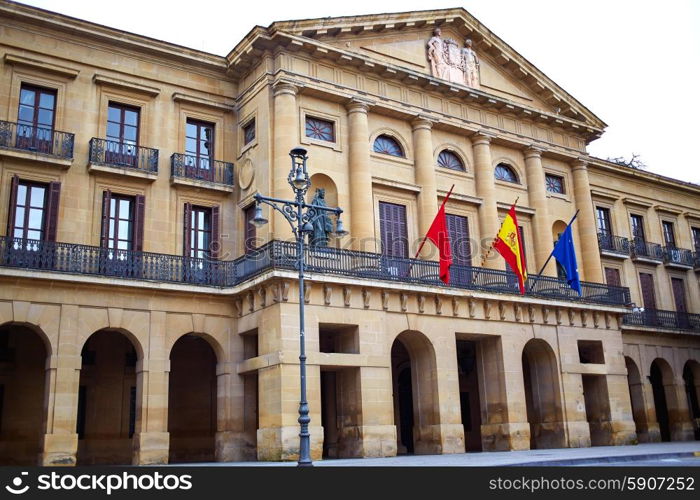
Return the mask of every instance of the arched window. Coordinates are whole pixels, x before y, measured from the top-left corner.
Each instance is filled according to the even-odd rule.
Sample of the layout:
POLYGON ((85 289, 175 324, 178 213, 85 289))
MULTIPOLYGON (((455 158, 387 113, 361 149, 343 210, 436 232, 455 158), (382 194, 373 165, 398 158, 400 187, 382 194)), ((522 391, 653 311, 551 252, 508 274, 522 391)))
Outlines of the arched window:
POLYGON ((499 163, 495 169, 495 179, 507 182, 519 184, 518 177, 513 168, 508 165, 504 163, 499 163))
POLYGON ((466 171, 463 163, 459 156, 452 152, 448 150, 444 150, 439 153, 437 161, 439 167, 441 167, 459 171, 466 171))
POLYGON ((388 135, 380 135, 375 139, 373 148, 374 152, 378 153, 385 154, 397 157, 403 157, 405 156, 402 148, 398 141, 392 137, 388 135))

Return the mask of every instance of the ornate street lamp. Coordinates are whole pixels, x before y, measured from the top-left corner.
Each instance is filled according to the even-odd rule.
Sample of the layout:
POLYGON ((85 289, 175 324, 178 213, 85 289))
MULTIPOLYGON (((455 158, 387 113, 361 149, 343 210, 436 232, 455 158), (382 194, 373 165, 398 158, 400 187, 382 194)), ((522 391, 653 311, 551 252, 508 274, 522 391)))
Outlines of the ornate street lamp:
POLYGON ((300 363, 300 402, 299 406, 300 444, 298 466, 312 466, 312 461, 310 456, 309 409, 306 392, 306 373, 304 295, 305 237, 313 232, 313 222, 327 212, 336 213, 335 235, 340 236, 348 234, 344 229, 340 216, 343 209, 305 203, 305 196, 311 184, 310 178, 307 168, 307 151, 302 148, 295 148, 290 151, 292 166, 288 177, 288 181, 294 192, 295 196, 293 201, 267 197, 258 194, 254 196, 256 203, 254 218, 250 223, 259 228, 268 223, 262 212, 262 204, 266 204, 281 213, 291 226, 297 244, 296 265, 298 269, 299 295, 300 363))

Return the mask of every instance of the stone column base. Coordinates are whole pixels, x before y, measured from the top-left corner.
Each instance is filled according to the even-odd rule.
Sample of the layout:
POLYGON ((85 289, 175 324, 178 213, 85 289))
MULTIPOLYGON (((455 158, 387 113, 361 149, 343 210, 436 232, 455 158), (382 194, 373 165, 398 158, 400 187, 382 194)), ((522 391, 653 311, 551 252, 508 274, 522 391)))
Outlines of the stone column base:
POLYGON ((228 431, 216 432, 215 439, 215 455, 218 462, 254 461, 257 459, 256 446, 256 442, 251 442, 250 438, 243 433, 228 431))
POLYGON ((73 434, 44 434, 42 441, 42 451, 39 458, 41 466, 75 466, 78 446, 78 433, 73 434))
MULTIPOLYGON (((570 421, 565 424, 568 431, 568 443, 564 444, 570 448, 591 447, 591 443, 590 426, 588 421, 570 421)), ((560 447, 558 446, 550 446, 553 447, 560 447)))
MULTIPOLYGON (((299 456, 299 426, 286 426, 282 427, 265 428, 257 430, 257 459, 260 461, 297 461, 299 456)), ((323 428, 320 426, 313 426, 309 428, 310 436, 310 453, 312 460, 317 461, 322 459, 323 445, 323 428)))
POLYGON ((637 438, 639 443, 645 443, 660 442, 661 440, 660 429, 658 423, 651 423, 642 425, 637 433, 637 438))
POLYGON ((134 434, 132 442, 133 446, 132 465, 159 465, 168 464, 169 458, 169 432, 146 432, 144 433, 138 433, 134 434))
POLYGON ((633 420, 614 420, 610 422, 612 439, 612 445, 629 445, 638 443, 638 438, 636 432, 636 427, 633 420))
POLYGON ((462 424, 438 424, 428 426, 418 427, 414 427, 415 454, 440 454, 465 453, 464 434, 464 429, 462 424))
POLYGON ((690 441, 695 439, 694 434, 693 421, 683 421, 681 422, 677 422, 670 424, 670 428, 671 438, 672 441, 690 441))
POLYGON ((340 433, 338 458, 347 458, 392 457, 397 455, 397 444, 396 427, 393 425, 378 425, 374 426, 346 426, 341 429, 340 433))
POLYGON ((520 422, 516 423, 492 424, 486 424, 481 426, 481 433, 482 447, 483 451, 505 451, 526 450, 530 450, 530 424, 527 422, 520 422))

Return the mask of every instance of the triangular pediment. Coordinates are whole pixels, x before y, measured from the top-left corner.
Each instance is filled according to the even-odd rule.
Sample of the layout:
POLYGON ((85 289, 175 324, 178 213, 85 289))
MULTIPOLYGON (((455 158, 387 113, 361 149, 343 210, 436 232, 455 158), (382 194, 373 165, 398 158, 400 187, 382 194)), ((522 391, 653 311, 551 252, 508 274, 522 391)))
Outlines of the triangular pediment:
POLYGON ((283 31, 299 37, 323 43, 347 52, 445 80, 456 85, 476 88, 481 91, 547 113, 558 113, 596 128, 605 128, 604 122, 484 26, 466 11, 461 9, 453 9, 316 19, 278 22, 272 24, 268 29, 272 31, 283 31), (457 54, 463 49, 467 38, 472 40, 472 47, 479 60, 478 85, 467 85, 468 77, 461 82, 458 75, 435 74, 435 68, 429 59, 427 45, 433 34, 433 29, 440 27, 441 39, 454 41, 448 48, 453 51, 450 72, 458 72, 457 54))

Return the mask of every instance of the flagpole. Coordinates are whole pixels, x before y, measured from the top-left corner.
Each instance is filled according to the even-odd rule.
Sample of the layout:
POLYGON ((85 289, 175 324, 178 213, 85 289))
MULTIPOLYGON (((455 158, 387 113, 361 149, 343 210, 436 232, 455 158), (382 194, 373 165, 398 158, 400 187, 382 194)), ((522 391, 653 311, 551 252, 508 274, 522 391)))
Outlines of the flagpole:
MULTIPOLYGON (((426 233, 413 259, 410 264, 407 272, 405 276, 407 277, 409 276, 413 266, 413 260, 417 259, 417 258, 426 242, 427 241, 428 233, 426 233)), ((439 214, 441 208, 445 205, 451 194, 455 186, 454 184, 453 184, 444 199, 438 211, 439 214)))
MULTIPOLYGON (((532 284, 529 286, 528 291, 532 291, 534 285, 544 271, 544 270, 551 259, 556 246, 555 244, 547 259, 539 271, 532 280, 532 284)), ((573 217, 567 225, 568 228, 573 222, 577 216, 580 210, 577 210, 573 217)))
MULTIPOLYGON (((492 243, 489 248, 486 254, 482 258, 480 268, 483 268, 486 261, 490 255, 492 249, 495 243, 498 238, 498 235, 503 224, 502 222, 496 235, 492 241, 492 243)), ((519 195, 515 200, 512 205, 514 207, 516 206, 519 199, 519 195)), ((478 276, 478 271, 474 276, 472 280, 472 285, 478 276)))

